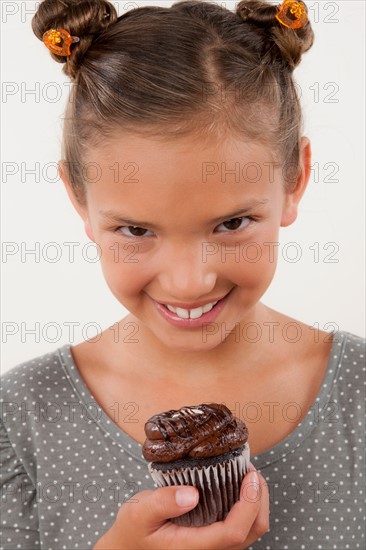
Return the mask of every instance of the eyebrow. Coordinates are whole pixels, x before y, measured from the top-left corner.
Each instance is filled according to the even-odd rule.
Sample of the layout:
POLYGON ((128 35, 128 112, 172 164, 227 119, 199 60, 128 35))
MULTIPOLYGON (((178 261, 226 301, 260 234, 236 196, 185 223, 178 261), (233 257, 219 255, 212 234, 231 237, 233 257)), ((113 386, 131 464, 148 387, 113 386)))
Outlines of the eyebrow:
MULTIPOLYGON (((150 222, 134 220, 129 218, 125 218, 118 213, 111 210, 99 210, 99 214, 100 214, 105 218, 115 223, 124 224, 128 226, 141 227, 145 228, 158 229, 158 226, 150 222)), ((268 203, 269 201, 267 198, 262 200, 256 200, 249 204, 244 208, 210 220, 210 223, 217 223, 234 218, 247 213, 257 207, 268 203)))

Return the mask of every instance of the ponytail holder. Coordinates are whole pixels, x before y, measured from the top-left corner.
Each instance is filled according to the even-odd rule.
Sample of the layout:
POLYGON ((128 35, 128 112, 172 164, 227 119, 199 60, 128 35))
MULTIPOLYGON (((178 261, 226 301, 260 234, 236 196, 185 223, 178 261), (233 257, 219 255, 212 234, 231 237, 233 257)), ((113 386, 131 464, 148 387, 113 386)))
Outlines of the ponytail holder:
POLYGON ((300 28, 306 24, 308 20, 306 11, 305 6, 302 1, 288 0, 284 0, 278 7, 278 11, 275 16, 278 21, 284 26, 289 28, 296 29, 300 28))
POLYGON ((44 33, 42 39, 47 48, 53 53, 59 56, 65 56, 67 57, 71 55, 70 48, 70 44, 81 41, 79 37, 71 36, 67 30, 63 29, 50 29, 44 33))

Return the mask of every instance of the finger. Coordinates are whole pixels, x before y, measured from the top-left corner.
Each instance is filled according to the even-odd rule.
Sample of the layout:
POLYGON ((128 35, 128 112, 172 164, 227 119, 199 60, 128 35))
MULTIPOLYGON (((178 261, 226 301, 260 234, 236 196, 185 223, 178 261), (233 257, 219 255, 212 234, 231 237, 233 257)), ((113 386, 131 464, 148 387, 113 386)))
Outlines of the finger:
POLYGON ((243 480, 240 491, 240 497, 230 511, 224 522, 230 528, 241 528, 242 524, 244 527, 243 519, 249 508, 253 517, 250 526, 251 529, 259 512, 261 503, 262 489, 260 481, 259 474, 256 470, 251 470, 250 473, 246 474, 243 480))
POLYGON ((250 471, 257 471, 257 470, 254 465, 250 462, 249 465, 250 463, 250 471))
POLYGON ((242 548, 246 548, 249 546, 268 531, 270 527, 269 516, 269 498, 268 485, 266 481, 259 472, 259 476, 261 489, 260 510, 252 526, 249 534, 245 542, 245 546, 242 548))
POLYGON ((123 514, 122 508, 126 505, 132 506, 129 511, 132 522, 135 517, 139 524, 143 529, 145 534, 149 534, 154 532, 170 518, 179 516, 191 510, 197 505, 199 498, 198 490, 192 486, 174 486, 169 487, 163 487, 155 490, 143 491, 138 493, 139 499, 134 509, 134 502, 124 504, 121 509, 121 514, 123 514))
POLYGON ((180 526, 180 540, 187 540, 187 546, 192 550, 221 550, 243 545, 248 535, 258 513, 260 505, 260 501, 258 495, 260 483, 256 472, 251 472, 245 475, 242 485, 243 496, 232 508, 224 521, 216 522, 210 525, 196 528, 188 527, 184 528, 180 526))

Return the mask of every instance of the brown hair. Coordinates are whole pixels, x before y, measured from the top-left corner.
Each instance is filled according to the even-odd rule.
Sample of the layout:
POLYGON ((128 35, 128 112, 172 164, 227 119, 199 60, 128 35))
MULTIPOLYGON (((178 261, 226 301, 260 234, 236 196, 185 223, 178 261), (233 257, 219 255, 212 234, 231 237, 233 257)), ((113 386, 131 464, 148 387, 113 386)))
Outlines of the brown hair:
MULTIPOLYGON (((32 20, 33 33, 41 40, 44 32, 52 28, 65 28, 71 35, 80 37, 80 42, 72 44, 70 58, 50 54, 55 60, 65 64, 63 69, 73 82, 65 117, 62 153, 68 167, 70 181, 80 202, 85 203, 83 164, 91 147, 105 146, 118 132, 130 132, 157 139, 170 140, 188 135, 202 137, 214 134, 222 137, 225 133, 267 145, 285 165, 298 166, 302 119, 301 108, 292 73, 300 61, 302 54, 312 46, 314 37, 310 22, 296 30, 284 27, 276 20, 277 7, 261 0, 241 0, 233 12, 212 1, 200 0, 182 0, 167 8, 150 6, 133 9, 118 17, 114 6, 106 0, 43 0, 32 20)), ((285 178, 286 189, 291 190, 291 178, 285 178)))

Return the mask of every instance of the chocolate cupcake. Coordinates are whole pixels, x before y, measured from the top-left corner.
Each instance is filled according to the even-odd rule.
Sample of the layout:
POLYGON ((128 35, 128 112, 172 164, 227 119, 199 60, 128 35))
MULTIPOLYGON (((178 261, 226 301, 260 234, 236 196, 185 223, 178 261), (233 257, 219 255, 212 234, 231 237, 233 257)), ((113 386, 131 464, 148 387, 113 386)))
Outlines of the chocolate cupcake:
POLYGON ((240 488, 243 477, 250 469, 250 450, 247 442, 248 430, 242 421, 234 417, 229 409, 223 404, 210 403, 193 406, 185 406, 178 410, 171 410, 152 416, 145 424, 146 439, 142 449, 143 456, 148 462, 148 469, 158 487, 177 485, 193 485, 199 490, 199 502, 192 511, 170 520, 176 524, 186 526, 203 526, 225 519, 230 509, 240 497, 240 488))

